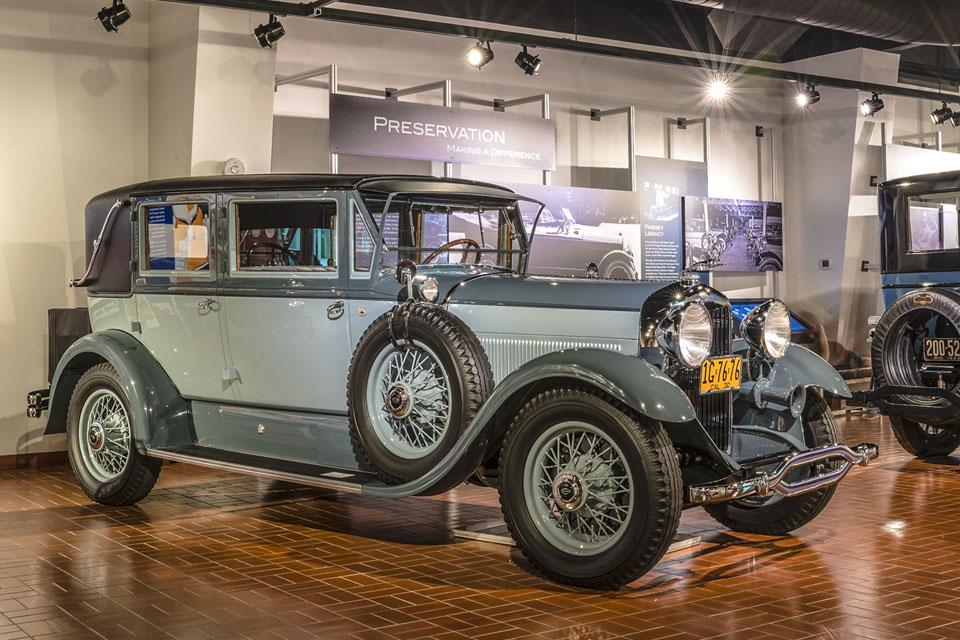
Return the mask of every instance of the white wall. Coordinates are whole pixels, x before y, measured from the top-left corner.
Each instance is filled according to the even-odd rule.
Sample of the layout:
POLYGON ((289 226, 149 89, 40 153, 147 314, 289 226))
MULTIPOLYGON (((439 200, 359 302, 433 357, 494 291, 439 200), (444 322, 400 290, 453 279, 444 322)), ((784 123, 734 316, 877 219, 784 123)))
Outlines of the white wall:
POLYGON ((29 390, 46 386, 47 338, 47 308, 85 305, 83 293, 66 287, 68 279, 81 274, 84 268, 83 207, 91 196, 121 184, 143 179, 147 173, 147 74, 148 12, 146 2, 128 2, 134 18, 116 34, 106 34, 94 17, 103 0, 4 0, 0 13, 0 190, 4 195, 0 209, 3 232, 0 236, 0 363, 0 455, 62 448, 62 438, 41 440, 43 422, 25 418, 25 395, 29 390))

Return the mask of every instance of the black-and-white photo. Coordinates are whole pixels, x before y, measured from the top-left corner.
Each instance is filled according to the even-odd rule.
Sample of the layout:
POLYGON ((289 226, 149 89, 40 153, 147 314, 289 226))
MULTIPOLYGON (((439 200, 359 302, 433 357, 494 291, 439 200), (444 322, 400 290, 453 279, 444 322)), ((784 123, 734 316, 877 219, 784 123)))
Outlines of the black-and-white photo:
POLYGON ((783 221, 782 204, 778 202, 730 199, 684 197, 684 263, 686 268, 698 271, 750 272, 783 271, 783 221))

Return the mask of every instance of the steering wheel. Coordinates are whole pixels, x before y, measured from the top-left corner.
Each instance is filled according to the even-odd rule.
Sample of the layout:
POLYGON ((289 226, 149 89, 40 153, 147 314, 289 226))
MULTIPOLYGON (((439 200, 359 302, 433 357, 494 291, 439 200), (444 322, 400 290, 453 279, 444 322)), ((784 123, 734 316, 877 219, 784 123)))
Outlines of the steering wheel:
POLYGON ((475 251, 476 257, 474 263, 477 264, 480 262, 481 254, 479 243, 472 239, 468 238, 460 238, 445 243, 429 254, 422 262, 423 265, 431 262, 435 259, 442 253, 458 246, 464 245, 467 247, 462 250, 462 257, 459 264, 467 263, 468 252, 471 250, 475 251))
POLYGON ((250 263, 250 257, 253 255, 259 255, 270 256, 267 266, 295 266, 299 264, 299 260, 298 256, 288 249, 276 243, 268 241, 262 241, 254 244, 249 247, 242 252, 242 255, 248 267, 250 263), (267 248, 268 252, 255 252, 255 250, 262 247, 267 248), (289 261, 284 264, 284 260, 289 261))

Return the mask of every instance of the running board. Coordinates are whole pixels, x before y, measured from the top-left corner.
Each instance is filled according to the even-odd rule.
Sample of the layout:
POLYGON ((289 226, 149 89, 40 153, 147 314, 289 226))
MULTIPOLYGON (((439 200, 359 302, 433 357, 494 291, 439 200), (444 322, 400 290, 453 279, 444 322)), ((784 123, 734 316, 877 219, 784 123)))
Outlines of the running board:
POLYGON ((231 472, 255 476, 268 479, 358 494, 363 493, 363 485, 380 482, 374 474, 280 460, 253 455, 236 453, 194 445, 188 445, 173 448, 147 448, 147 455, 159 459, 196 465, 231 472))

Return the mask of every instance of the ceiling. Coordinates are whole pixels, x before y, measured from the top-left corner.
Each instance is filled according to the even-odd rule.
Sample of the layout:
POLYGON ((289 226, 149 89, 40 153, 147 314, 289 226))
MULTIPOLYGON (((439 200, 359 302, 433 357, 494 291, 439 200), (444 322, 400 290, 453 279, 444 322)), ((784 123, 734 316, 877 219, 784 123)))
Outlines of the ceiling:
MULTIPOLYGON (((936 87, 940 82, 944 89, 956 88, 960 74, 956 48, 943 46, 920 46, 867 37, 853 33, 749 15, 689 4, 689 0, 526 0, 522 3, 505 0, 348 0, 354 4, 431 14, 441 18, 453 18, 584 36, 698 52, 720 53, 775 62, 795 60, 859 47, 895 51, 901 55, 901 81, 936 87)), ((496 35, 479 28, 450 24, 447 32, 482 38, 496 35)), ((811 5, 810 0, 777 0, 780 6, 811 5)), ((323 11, 337 11, 338 2, 323 11)), ((884 0, 859 0, 866 4, 884 0)), ((935 0, 912 0, 921 3, 935 0)), ((728 1, 724 7, 737 4, 728 1)))

